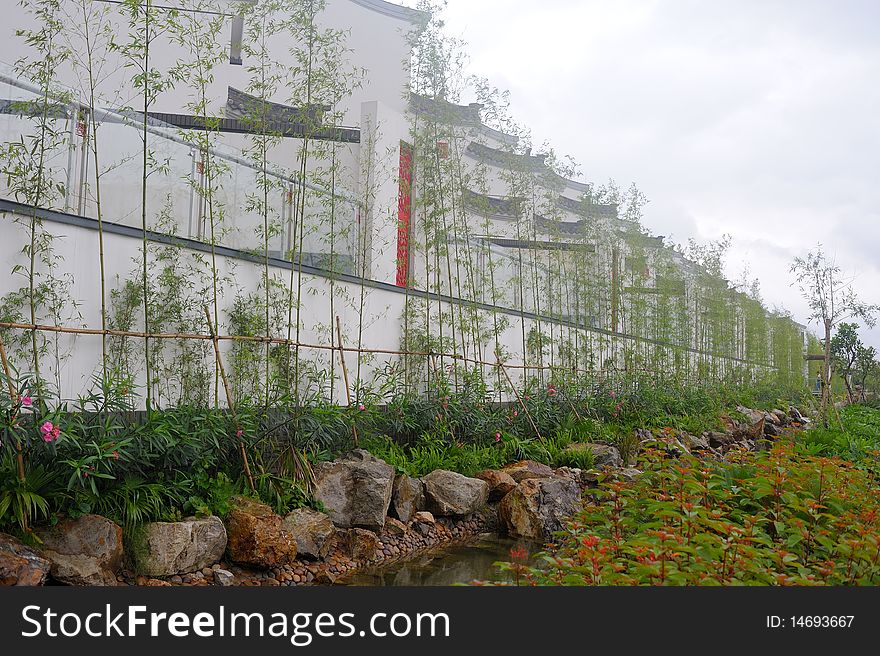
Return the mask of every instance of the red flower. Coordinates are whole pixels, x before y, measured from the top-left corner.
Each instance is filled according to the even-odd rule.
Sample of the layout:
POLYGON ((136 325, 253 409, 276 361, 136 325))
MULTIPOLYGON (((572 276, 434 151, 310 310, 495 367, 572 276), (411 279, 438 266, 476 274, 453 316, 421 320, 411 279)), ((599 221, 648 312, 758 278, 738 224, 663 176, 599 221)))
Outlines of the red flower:
POLYGON ((528 551, 525 547, 521 546, 516 546, 518 547, 511 548, 509 553, 511 559, 515 562, 524 562, 528 559, 529 555, 528 551))
POLYGON ((56 427, 50 421, 46 421, 41 427, 40 429, 44 441, 48 443, 52 442, 58 439, 60 435, 60 428, 56 427))

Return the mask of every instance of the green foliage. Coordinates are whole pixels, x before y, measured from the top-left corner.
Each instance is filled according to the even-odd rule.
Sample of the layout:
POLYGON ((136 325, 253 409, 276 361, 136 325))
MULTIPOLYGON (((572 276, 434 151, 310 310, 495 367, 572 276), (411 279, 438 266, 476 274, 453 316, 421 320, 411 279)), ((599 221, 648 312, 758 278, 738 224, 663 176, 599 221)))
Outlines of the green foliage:
POLYGON ((829 427, 818 426, 805 432, 798 437, 796 448, 803 453, 819 456, 840 457, 858 463, 864 463, 868 458, 872 463, 880 449, 880 410, 866 405, 849 405, 840 410, 838 423, 836 415, 829 423, 829 427))
POLYGON ((873 473, 855 468, 840 460, 800 455, 784 440, 771 451, 751 455, 741 462, 709 462, 685 456, 671 463, 662 453, 650 451, 637 464, 645 473, 631 483, 604 481, 596 493, 598 504, 586 507, 559 536, 559 547, 545 555, 543 565, 532 568, 516 562, 502 564, 503 569, 516 571, 519 582, 535 585, 876 585, 880 580, 878 527, 880 510, 873 473))
POLYGON ((6 525, 17 526, 22 532, 37 521, 46 520, 49 516, 52 503, 58 501, 60 490, 56 484, 54 472, 38 467, 27 470, 25 480, 21 482, 17 476, 14 458, 7 449, 0 461, 0 526, 6 525))

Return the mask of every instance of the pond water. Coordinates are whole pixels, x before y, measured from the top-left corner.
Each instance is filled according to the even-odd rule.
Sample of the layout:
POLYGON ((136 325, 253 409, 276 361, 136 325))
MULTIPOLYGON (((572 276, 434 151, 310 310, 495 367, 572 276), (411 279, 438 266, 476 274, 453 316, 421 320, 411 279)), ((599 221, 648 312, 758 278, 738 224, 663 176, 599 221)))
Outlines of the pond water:
POLYGON ((349 576, 339 580, 338 584, 361 586, 445 586, 471 582, 475 580, 490 581, 510 581, 510 575, 499 570, 494 564, 499 561, 510 561, 510 549, 523 546, 530 555, 540 550, 540 545, 487 532, 466 543, 461 543, 423 553, 379 567, 358 570, 349 576))

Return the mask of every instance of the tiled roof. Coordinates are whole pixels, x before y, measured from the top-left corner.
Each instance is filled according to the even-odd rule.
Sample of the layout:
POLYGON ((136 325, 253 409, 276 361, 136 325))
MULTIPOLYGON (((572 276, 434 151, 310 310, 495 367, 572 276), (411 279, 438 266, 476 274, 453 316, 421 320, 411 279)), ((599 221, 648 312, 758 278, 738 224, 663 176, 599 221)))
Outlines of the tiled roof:
POLYGON ((427 21, 429 17, 429 13, 414 9, 398 5, 382 0, 349 0, 358 5, 385 15, 415 23, 419 23, 427 21))

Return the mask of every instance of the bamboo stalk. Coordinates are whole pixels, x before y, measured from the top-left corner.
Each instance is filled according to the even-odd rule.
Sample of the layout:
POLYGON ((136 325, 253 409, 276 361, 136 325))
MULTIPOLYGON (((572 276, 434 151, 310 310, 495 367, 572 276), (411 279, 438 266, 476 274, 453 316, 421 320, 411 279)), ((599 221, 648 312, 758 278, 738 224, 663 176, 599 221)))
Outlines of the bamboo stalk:
MULTIPOLYGON (((343 347, 343 341, 340 316, 336 315, 336 326, 337 330, 340 359, 346 391, 346 401, 349 406, 351 403, 351 392, 349 383, 349 379, 347 367, 344 356, 345 351, 343 347)), ((359 441, 358 431, 356 426, 353 422, 353 434, 355 445, 357 445, 359 441)))
POLYGON ((497 366, 501 369, 516 398, 523 410, 538 439, 543 439, 527 408, 518 391, 514 385, 504 365, 499 358, 496 361, 497 366))
MULTIPOLYGON (((206 316, 208 327, 213 345, 217 364, 224 388, 229 408, 235 422, 237 423, 237 417, 235 408, 234 397, 223 365, 222 358, 219 346, 219 341, 215 333, 214 326, 209 308, 206 304, 203 308, 206 316)), ((239 445, 243 462, 244 469, 252 491, 255 491, 255 484, 250 467, 244 440, 239 437, 239 445)))

